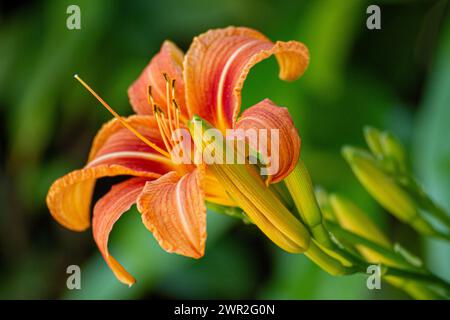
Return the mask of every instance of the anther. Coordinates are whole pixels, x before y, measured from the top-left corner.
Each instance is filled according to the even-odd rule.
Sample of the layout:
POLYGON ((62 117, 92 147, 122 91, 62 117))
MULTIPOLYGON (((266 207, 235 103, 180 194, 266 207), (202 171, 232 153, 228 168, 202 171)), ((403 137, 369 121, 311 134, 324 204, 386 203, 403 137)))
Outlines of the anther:
POLYGON ((175 96, 175 85, 176 81, 174 78, 172 81, 172 97, 174 100, 175 96))
POLYGON ((175 109, 176 123, 176 127, 179 128, 180 128, 180 123, 179 118, 180 114, 179 107, 175 99, 172 99, 172 103, 173 103, 175 109))
POLYGON ((149 105, 153 106, 155 105, 152 94, 152 88, 149 84, 148 88, 147 97, 149 105))
POLYGON ((163 76, 166 82, 166 98, 167 112, 169 123, 170 132, 171 131, 173 131, 172 120, 172 112, 171 107, 172 93, 173 91, 172 86, 172 82, 170 78, 168 77, 167 73, 163 73, 163 76))

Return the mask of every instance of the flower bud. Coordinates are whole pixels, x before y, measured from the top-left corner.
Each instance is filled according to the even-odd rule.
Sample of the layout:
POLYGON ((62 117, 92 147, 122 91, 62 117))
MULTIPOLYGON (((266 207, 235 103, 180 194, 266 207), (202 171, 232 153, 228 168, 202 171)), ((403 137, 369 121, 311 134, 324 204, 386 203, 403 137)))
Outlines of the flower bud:
POLYGON ((331 207, 329 200, 329 196, 326 190, 320 187, 315 187, 315 192, 316 198, 321 209, 323 216, 326 221, 337 222, 337 219, 335 214, 332 208, 331 207))
POLYGON ((381 138, 382 132, 377 129, 369 126, 365 126, 367 127, 364 127, 364 136, 367 144, 369 148, 374 155, 378 157, 382 157, 383 155, 383 148, 381 144, 381 138))
POLYGON ((311 179, 308 171, 302 159, 299 159, 298 163, 288 177, 285 178, 285 183, 293 199, 297 209, 303 221, 309 229, 318 243, 328 247, 332 246, 328 231, 325 228, 322 223, 323 217, 315 196, 311 179))
POLYGON ((404 190, 389 176, 381 170, 372 156, 363 150, 347 146, 342 149, 343 156, 349 164, 352 170, 360 182, 369 193, 388 211, 405 223, 409 224, 419 232, 428 235, 434 235, 437 233, 430 224, 421 216, 416 203, 412 197, 404 190))
POLYGON ((402 172, 406 172, 406 153, 402 145, 398 139, 394 135, 389 132, 384 132, 381 136, 381 144, 384 154, 395 162, 397 168, 402 172))
MULTIPOLYGON (((367 239, 390 250, 395 250, 386 236, 370 218, 366 213, 349 200, 340 195, 332 194, 329 198, 329 202, 340 224, 343 228, 367 239)), ((416 299, 438 299, 442 298, 439 294, 422 283, 393 276, 387 276, 386 281, 397 287, 402 289, 416 299)), ((370 248, 360 245, 356 247, 368 261, 375 263, 384 263, 394 266, 403 267, 403 263, 400 264, 386 256, 370 248)))

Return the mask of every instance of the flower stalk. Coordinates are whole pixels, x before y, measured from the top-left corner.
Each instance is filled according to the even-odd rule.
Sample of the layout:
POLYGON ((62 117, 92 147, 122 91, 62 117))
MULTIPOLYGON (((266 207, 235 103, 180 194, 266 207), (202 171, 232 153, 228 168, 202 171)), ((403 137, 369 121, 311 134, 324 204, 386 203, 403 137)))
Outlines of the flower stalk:
POLYGON ((345 266, 338 257, 335 258, 328 254, 328 250, 322 248, 318 245, 314 239, 312 239, 309 248, 305 253, 306 256, 325 271, 334 276, 353 274, 359 271, 356 267, 349 266, 345 266))

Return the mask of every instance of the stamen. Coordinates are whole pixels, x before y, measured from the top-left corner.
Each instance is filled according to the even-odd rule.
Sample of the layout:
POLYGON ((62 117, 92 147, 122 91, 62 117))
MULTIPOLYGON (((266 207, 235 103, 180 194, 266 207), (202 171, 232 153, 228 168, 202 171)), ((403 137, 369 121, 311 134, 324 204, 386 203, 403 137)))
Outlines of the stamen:
POLYGON ((176 79, 173 79, 172 82, 172 99, 175 99, 175 87, 176 79))
POLYGON ((152 94, 152 88, 150 85, 148 88, 148 97, 147 95, 148 101, 152 107, 153 113, 157 122, 161 137, 162 137, 167 150, 171 150, 173 147, 170 136, 171 138, 170 132, 165 120, 164 113, 162 109, 158 107, 154 101, 152 94))
POLYGON ((148 104, 153 107, 154 105, 155 107, 155 105, 152 94, 152 88, 150 84, 148 87, 147 98, 148 104))
MULTIPOLYGON (((171 99, 172 103, 175 99, 175 93, 176 95, 175 89, 175 85, 176 81, 174 78, 171 83, 171 92, 172 94, 171 99)), ((174 112, 174 118, 171 120, 175 120, 176 118, 176 109, 174 105, 172 104, 169 106, 172 107, 174 112)))
POLYGON ((175 84, 176 80, 169 77, 167 73, 162 73, 166 83, 166 98, 167 112, 165 113, 160 107, 156 105, 152 95, 152 87, 149 85, 147 95, 148 102, 152 107, 153 113, 157 122, 159 131, 164 143, 166 147, 169 151, 173 149, 176 143, 172 138, 172 134, 174 130, 180 128, 180 119, 184 122, 184 116, 180 113, 180 109, 177 103, 175 98, 176 92, 175 84))
POLYGON ((173 90, 172 87, 172 81, 171 81, 166 73, 163 73, 166 83, 166 97, 167 113, 169 122, 169 126, 171 133, 173 130, 172 124, 171 103, 173 90))
POLYGON ((87 84, 75 73, 74 78, 77 80, 100 102, 121 124, 143 142, 156 151, 167 157, 170 157, 169 153, 159 147, 137 131, 135 128, 128 123, 116 112, 87 84))
POLYGON ((171 150, 172 146, 170 144, 167 139, 168 136, 164 130, 162 123, 162 117, 159 115, 163 112, 155 105, 154 104, 153 110, 155 118, 157 122, 159 131, 167 150, 171 150))
POLYGON ((186 122, 188 120, 181 114, 180 109, 176 101, 176 94, 175 85, 176 81, 177 80, 173 79, 172 84, 172 98, 173 106, 175 110, 176 117, 175 117, 177 124, 177 128, 180 128, 180 119, 184 122, 186 122))
POLYGON ((178 130, 180 127, 180 113, 178 105, 175 99, 173 99, 172 102, 174 106, 175 110, 176 122, 176 126, 178 130))
POLYGON ((158 113, 160 116, 160 124, 169 142, 171 141, 171 131, 170 131, 166 121, 165 115, 163 110, 158 107, 157 109, 158 113))

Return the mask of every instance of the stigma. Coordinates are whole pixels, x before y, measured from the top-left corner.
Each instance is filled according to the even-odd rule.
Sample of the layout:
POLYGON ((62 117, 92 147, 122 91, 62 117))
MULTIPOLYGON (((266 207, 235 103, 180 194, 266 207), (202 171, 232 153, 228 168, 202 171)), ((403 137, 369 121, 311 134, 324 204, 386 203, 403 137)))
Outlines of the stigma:
POLYGON ((122 117, 111 107, 83 80, 75 73, 74 78, 78 81, 98 100, 117 120, 127 129, 131 132, 139 139, 151 148, 159 153, 164 156, 169 158, 170 156, 168 152, 162 149, 152 142, 139 132, 130 124, 122 117))

